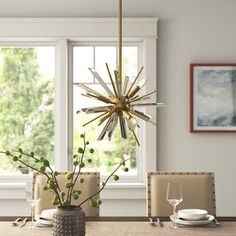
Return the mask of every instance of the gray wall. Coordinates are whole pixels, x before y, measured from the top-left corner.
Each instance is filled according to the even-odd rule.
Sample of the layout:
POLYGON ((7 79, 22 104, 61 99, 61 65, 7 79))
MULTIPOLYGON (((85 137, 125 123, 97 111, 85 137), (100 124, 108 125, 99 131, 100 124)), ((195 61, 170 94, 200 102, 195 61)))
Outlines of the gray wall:
MULTIPOLYGON (((166 103, 167 107, 161 110, 158 115, 159 126, 158 131, 158 170, 193 171, 214 171, 216 179, 216 195, 218 215, 236 216, 236 207, 234 203, 236 198, 236 183, 235 179, 236 165, 236 134, 189 134, 189 63, 219 63, 236 62, 236 32, 235 28, 236 18, 236 0, 124 0, 124 17, 159 17, 158 64, 158 83, 159 99, 166 103)), ((112 17, 117 16, 117 0, 37 0, 0 0, 0 17, 112 17)))

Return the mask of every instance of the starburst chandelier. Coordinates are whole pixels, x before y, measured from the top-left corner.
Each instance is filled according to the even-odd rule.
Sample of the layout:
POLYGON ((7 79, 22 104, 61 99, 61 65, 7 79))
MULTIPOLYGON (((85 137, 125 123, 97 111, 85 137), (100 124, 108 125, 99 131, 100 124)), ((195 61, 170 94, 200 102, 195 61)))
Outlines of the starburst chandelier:
POLYGON ((105 64, 112 87, 112 89, 110 89, 98 73, 94 68, 88 68, 106 92, 106 95, 100 93, 82 83, 74 83, 86 91, 86 94, 80 94, 89 98, 98 100, 106 104, 105 106, 83 108, 76 113, 83 112, 87 114, 92 114, 97 113, 99 115, 82 125, 85 126, 97 120, 99 126, 105 123, 105 124, 97 140, 103 140, 107 134, 109 141, 110 141, 115 128, 118 123, 120 124, 120 131, 122 139, 127 139, 127 130, 132 133, 138 145, 140 145, 139 141, 135 132, 135 129, 140 127, 137 121, 137 117, 145 121, 156 125, 151 116, 135 109, 138 107, 147 106, 163 107, 165 103, 157 103, 143 102, 156 92, 155 90, 143 95, 138 95, 139 90, 146 84, 146 79, 138 80, 139 77, 144 67, 141 68, 132 82, 128 76, 122 77, 122 0, 119 0, 119 28, 118 63, 117 70, 114 71, 114 80, 107 63, 105 64))

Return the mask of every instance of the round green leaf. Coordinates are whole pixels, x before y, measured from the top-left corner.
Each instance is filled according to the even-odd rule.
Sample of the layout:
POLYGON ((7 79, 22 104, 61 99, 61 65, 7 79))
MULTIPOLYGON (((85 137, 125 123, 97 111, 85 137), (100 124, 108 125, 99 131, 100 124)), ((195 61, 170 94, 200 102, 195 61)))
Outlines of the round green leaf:
POLYGON ((65 195, 65 192, 62 191, 61 193, 60 191, 60 195, 63 199, 65 195))
POLYGON ((10 151, 6 151, 5 155, 6 154, 8 156, 11 154, 10 151))
POLYGON ((119 176, 117 175, 113 175, 113 179, 116 181, 120 180, 119 179, 119 176))
POLYGON ((67 180, 68 180, 72 179, 73 175, 74 174, 70 172, 66 174, 66 176, 67 180))
POLYGON ((78 147, 78 153, 84 153, 84 149, 80 147, 79 149, 78 147))
POLYGON ((45 191, 49 190, 49 187, 48 186, 44 186, 43 189, 45 191))
POLYGON ((45 166, 41 166, 40 169, 41 172, 43 172, 47 169, 46 168, 45 166))
POLYGON ((98 199, 97 202, 98 205, 101 205, 102 204, 102 200, 98 199))
POLYGON ((83 168, 85 165, 82 161, 79 166, 81 167, 79 168, 83 168))
POLYGON ((53 205, 58 205, 59 203, 59 201, 55 199, 53 199, 52 202, 53 205))
POLYGON ((79 161, 75 161, 73 162, 74 166, 77 166, 79 163, 79 161))
POLYGON ((90 203, 91 207, 97 207, 98 205, 97 201, 92 199, 91 198, 90 203))
POLYGON ((73 194, 73 199, 75 200, 79 199, 79 195, 77 194, 73 194))
POLYGON ((73 184, 69 182, 70 183, 66 183, 66 188, 68 188, 72 187, 73 184))
POLYGON ((43 162, 44 166, 45 166, 49 167, 50 164, 48 160, 46 158, 43 162))
POLYGON ((67 200, 66 200, 61 204, 64 206, 68 206, 69 205, 69 201, 67 200))

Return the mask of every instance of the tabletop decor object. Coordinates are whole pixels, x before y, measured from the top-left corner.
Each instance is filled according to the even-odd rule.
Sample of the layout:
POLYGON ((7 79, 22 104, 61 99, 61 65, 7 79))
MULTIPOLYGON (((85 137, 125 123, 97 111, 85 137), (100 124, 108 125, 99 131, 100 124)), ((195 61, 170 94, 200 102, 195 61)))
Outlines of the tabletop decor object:
POLYGON ((80 175, 83 168, 88 164, 92 162, 92 158, 86 158, 86 153, 94 154, 94 148, 88 148, 89 144, 84 133, 81 137, 83 141, 83 147, 79 147, 76 154, 73 155, 73 171, 69 171, 64 175, 67 180, 66 186, 67 192, 61 191, 61 186, 59 186, 57 179, 59 172, 53 170, 49 162, 46 157, 38 157, 32 152, 28 153, 20 148, 16 151, 0 151, 0 153, 4 154, 8 157, 12 158, 13 161, 21 164, 17 167, 21 169, 24 165, 35 171, 39 172, 47 177, 47 184, 43 188, 44 191, 50 191, 54 193, 52 204, 58 207, 53 216, 53 236, 85 236, 85 214, 81 208, 81 207, 85 202, 90 201, 91 207, 99 207, 102 203, 102 201, 96 197, 105 187, 109 179, 112 178, 116 181, 119 180, 119 176, 115 174, 118 169, 122 167, 123 171, 127 172, 129 169, 125 165, 127 159, 121 162, 102 183, 100 189, 88 197, 77 205, 72 205, 72 199, 78 200, 83 193, 78 189, 74 188, 76 183, 84 184, 84 179, 80 175), (28 162, 22 160, 23 155, 28 158, 28 162))
POLYGON ((182 209, 178 211, 178 217, 183 219, 186 220, 202 220, 207 219, 208 213, 206 210, 200 209, 182 209))
POLYGON ((236 133, 236 91, 236 64, 190 64, 190 132, 195 133, 236 133))
POLYGON ((175 222, 175 227, 178 228, 176 227, 189 226, 196 226, 209 225, 215 227, 216 225, 214 221, 215 217, 212 215, 207 215, 207 218, 199 220, 187 220, 180 218, 176 218, 176 216, 172 215, 170 217, 171 221, 175 222))
POLYGON ((176 209, 177 205, 183 201, 183 197, 182 188, 181 184, 176 182, 168 182, 167 189, 166 200, 172 205, 173 209, 173 228, 176 228, 176 219, 178 218, 177 216, 176 209))
POLYGON ((30 205, 31 211, 31 224, 30 228, 34 228, 35 227, 34 222, 35 219, 34 218, 35 207, 40 200, 39 188, 39 184, 37 183, 34 187, 34 188, 37 193, 37 195, 34 194, 33 191, 26 191, 26 202, 30 205))
POLYGON ((139 118, 145 121, 157 125, 153 120, 153 117, 138 110, 135 108, 151 106, 159 107, 163 107, 164 103, 149 102, 145 102, 150 96, 156 92, 155 90, 143 95, 138 95, 138 93, 145 84, 147 79, 138 80, 139 77, 144 67, 142 67, 133 81, 132 82, 128 76, 123 77, 122 70, 122 0, 119 0, 119 35, 118 39, 119 43, 118 48, 118 63, 117 70, 114 71, 114 78, 111 72, 107 63, 106 62, 106 67, 112 88, 109 88, 102 78, 94 68, 88 68, 103 88, 105 93, 103 94, 100 93, 82 83, 74 83, 86 91, 86 93, 82 95, 92 99, 98 100, 106 104, 105 106, 83 108, 76 113, 83 112, 89 114, 98 113, 100 114, 83 125, 84 126, 98 120, 98 126, 106 122, 97 140, 103 140, 107 134, 109 140, 111 140, 112 135, 117 124, 119 123, 121 136, 123 139, 127 139, 127 130, 129 130, 133 135, 138 145, 140 145, 136 134, 135 129, 140 127, 136 119, 139 118))

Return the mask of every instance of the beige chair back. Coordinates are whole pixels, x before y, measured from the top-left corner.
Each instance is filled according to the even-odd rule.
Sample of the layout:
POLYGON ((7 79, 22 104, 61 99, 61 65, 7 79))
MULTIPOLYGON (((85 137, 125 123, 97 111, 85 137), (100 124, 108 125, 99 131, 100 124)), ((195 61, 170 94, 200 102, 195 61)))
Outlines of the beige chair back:
POLYGON ((168 182, 176 182, 181 183, 183 194, 183 202, 178 205, 177 209, 196 209, 206 209, 209 214, 216 215, 215 195, 214 174, 210 172, 149 172, 148 175, 148 212, 148 216, 167 217, 173 214, 172 206, 167 202, 166 197, 167 188, 168 182))
MULTIPOLYGON (((44 191, 43 188, 46 184, 47 177, 41 173, 35 172, 33 176, 33 193, 36 195, 40 194, 39 195, 41 200, 38 203, 35 208, 35 215, 41 214, 42 210, 54 208, 56 207, 51 203, 54 194, 52 192, 48 191, 44 191), (39 194, 34 187, 37 182, 39 185, 39 194)), ((75 189, 80 190, 82 191, 80 198, 77 200, 72 200, 72 204, 77 205, 88 197, 97 192, 100 188, 100 174, 96 172, 82 172, 80 176, 84 179, 84 183, 80 184, 78 180, 76 184, 75 185, 75 189)), ((99 208, 95 208, 91 207, 89 201, 87 201, 81 206, 87 216, 99 216, 99 208)), ((65 185, 68 181, 66 178, 65 173, 60 173, 57 177, 58 183, 61 188, 61 190, 67 193, 67 189, 66 189, 65 185)), ((99 193, 97 196, 92 199, 98 199, 99 197, 99 193)))

